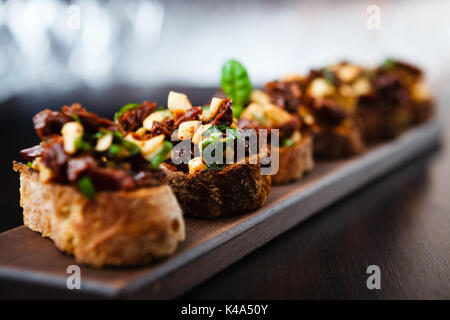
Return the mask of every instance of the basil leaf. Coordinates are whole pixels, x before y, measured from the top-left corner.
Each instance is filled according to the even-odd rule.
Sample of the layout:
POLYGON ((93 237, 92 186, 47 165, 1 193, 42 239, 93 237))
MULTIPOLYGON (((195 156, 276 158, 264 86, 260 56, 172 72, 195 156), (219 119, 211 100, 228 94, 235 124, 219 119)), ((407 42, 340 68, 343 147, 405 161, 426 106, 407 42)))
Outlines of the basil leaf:
POLYGON ((161 147, 157 153, 151 160, 151 164, 152 168, 156 170, 159 166, 161 163, 165 161, 169 153, 171 152, 172 148, 172 143, 168 141, 164 141, 163 146, 161 146, 161 147))
POLYGON ((88 176, 84 176, 78 180, 77 183, 78 188, 81 193, 86 197, 90 199, 94 198, 96 193, 94 185, 90 178, 88 176))
POLYGON ((233 103, 233 117, 238 118, 242 112, 245 105, 248 101, 252 90, 252 85, 246 70, 238 61, 234 60, 229 60, 222 66, 221 84, 222 90, 228 97, 232 99, 233 103))
POLYGON ((232 108, 233 114, 233 118, 239 119, 244 109, 244 107, 239 105, 234 105, 232 108))
POLYGON ((118 122, 118 120, 126 111, 131 110, 138 108, 141 104, 135 103, 128 103, 119 109, 119 111, 114 114, 114 121, 117 122, 118 122))

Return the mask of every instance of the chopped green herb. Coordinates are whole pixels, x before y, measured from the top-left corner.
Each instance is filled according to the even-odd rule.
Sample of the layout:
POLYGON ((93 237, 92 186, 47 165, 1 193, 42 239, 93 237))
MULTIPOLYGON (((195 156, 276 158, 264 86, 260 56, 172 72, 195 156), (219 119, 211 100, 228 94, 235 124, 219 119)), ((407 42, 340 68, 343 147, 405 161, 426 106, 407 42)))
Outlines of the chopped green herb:
POLYGON ((211 106, 206 105, 202 107, 202 112, 205 113, 209 113, 210 107, 211 106))
POLYGON ((90 135, 91 140, 92 139, 96 139, 95 140, 100 138, 105 135, 113 133, 112 131, 105 129, 101 129, 101 130, 94 134, 90 135))
POLYGON ((382 69, 386 70, 393 69, 391 68, 395 67, 395 63, 394 59, 390 58, 387 58, 382 64, 382 69))
POLYGON ((78 180, 77 183, 78 188, 81 193, 86 197, 90 199, 94 198, 96 193, 94 185, 89 176, 84 176, 78 180))
POLYGON ((249 99, 250 95, 252 91, 252 85, 246 70, 238 61, 234 60, 228 60, 223 66, 222 71, 221 82, 221 86, 223 91, 228 97, 232 99, 233 103, 233 117, 238 118, 242 112, 246 103, 249 99))
MULTIPOLYGON (((241 138, 240 132, 236 129, 229 127, 225 125, 216 125, 207 129, 202 135, 208 138, 202 142, 202 154, 208 150, 209 153, 211 150, 211 155, 214 156, 215 151, 216 147, 219 143, 223 144, 223 149, 224 151, 227 145, 227 142, 237 140, 238 142, 241 138), (226 133, 226 138, 222 138, 224 133, 226 133)), ((223 164, 211 163, 210 164, 206 163, 207 167, 212 168, 218 170, 222 170, 227 164, 223 164)))
POLYGON ((165 109, 164 105, 159 105, 156 109, 155 111, 160 111, 165 110, 165 109))
POLYGON ((219 171, 223 170, 223 168, 227 165, 225 164, 219 164, 215 163, 207 164, 208 163, 204 164, 209 168, 211 168, 219 171))
POLYGON ((130 151, 125 148, 124 146, 117 144, 112 144, 108 150, 108 151, 110 154, 112 156, 116 158, 126 158, 130 156, 131 155, 130 151))
POLYGON ((335 78, 334 73, 330 70, 331 69, 325 68, 323 70, 323 75, 326 80, 331 84, 334 85, 335 83, 335 78))
POLYGON ((26 165, 31 168, 33 167, 33 166, 32 162, 27 162, 27 164, 26 165))
POLYGON ((83 136, 81 137, 77 137, 75 140, 75 147, 77 151, 88 152, 93 150, 93 147, 88 141, 87 142, 83 136))
POLYGON ((205 130, 202 135, 208 139, 203 140, 202 143, 202 150, 203 150, 209 145, 213 143, 215 144, 219 142, 219 139, 221 139, 223 135, 227 128, 231 128, 225 125, 215 125, 205 130))
POLYGON ((161 146, 161 147, 156 154, 151 160, 151 165, 154 170, 158 169, 159 165, 166 160, 169 153, 171 152, 172 148, 172 143, 168 141, 164 141, 163 146, 161 146))
POLYGON ((131 110, 138 108, 141 104, 137 103, 129 103, 120 108, 120 110, 114 114, 114 121, 117 122, 118 122, 118 120, 126 111, 131 110))
POLYGON ((74 114, 70 116, 75 120, 75 121, 80 122, 80 119, 78 115, 74 114))
POLYGON ((294 143, 291 139, 287 138, 283 138, 285 139, 282 139, 281 144, 282 147, 286 147, 289 146, 289 147, 294 145, 294 143))
POLYGON ((140 152, 140 148, 134 143, 123 138, 123 134, 122 133, 118 131, 114 131, 113 134, 114 142, 111 146, 108 151, 112 156, 119 158, 126 158, 126 157, 138 155, 140 152))
POLYGON ((123 134, 119 131, 115 131, 114 134, 115 137, 120 139, 123 138, 123 134))
POLYGON ((128 141, 129 140, 122 139, 122 145, 129 151, 132 156, 138 155, 140 153, 140 149, 139 146, 138 146, 132 142, 128 141))

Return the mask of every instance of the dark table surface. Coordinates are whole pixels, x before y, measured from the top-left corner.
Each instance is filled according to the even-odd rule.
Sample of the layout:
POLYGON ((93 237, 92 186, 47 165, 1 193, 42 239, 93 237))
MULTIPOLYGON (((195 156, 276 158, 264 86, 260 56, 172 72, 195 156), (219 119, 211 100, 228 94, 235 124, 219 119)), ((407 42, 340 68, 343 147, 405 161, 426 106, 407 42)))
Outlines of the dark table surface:
POLYGON ((450 149, 448 145, 450 138, 450 126, 444 129, 442 146, 433 152, 420 157, 317 214, 236 263, 182 297, 186 299, 353 299, 450 299, 450 149), (368 290, 366 283, 370 275, 366 273, 368 265, 379 265, 381 273, 381 290, 368 290))
MULTIPOLYGON (((450 147, 450 126, 444 126, 442 145, 438 150, 418 158, 333 205, 272 241, 181 297, 187 299, 242 299, 339 298, 384 298, 391 299, 414 298, 450 298, 450 147), (369 265, 379 265, 381 272, 381 290, 369 290, 366 285, 367 275, 366 270, 369 265)), ((103 115, 109 115, 121 105, 129 101, 132 96, 136 102, 150 97, 159 102, 164 102, 167 92, 165 88, 155 91, 137 91, 126 88, 111 91, 93 93, 86 89, 60 97, 35 96, 12 99, 1 104, 0 129, 5 148, 1 168, 0 203, 2 207, 0 221, 0 232, 21 224, 21 210, 18 205, 18 179, 11 169, 11 160, 20 158, 17 153, 20 149, 37 143, 31 124, 31 115, 44 107, 56 108, 61 104, 78 100, 103 115)), ((200 104, 213 93, 214 89, 188 90, 193 101, 200 104)), ((450 124, 448 115, 442 122, 450 124)))

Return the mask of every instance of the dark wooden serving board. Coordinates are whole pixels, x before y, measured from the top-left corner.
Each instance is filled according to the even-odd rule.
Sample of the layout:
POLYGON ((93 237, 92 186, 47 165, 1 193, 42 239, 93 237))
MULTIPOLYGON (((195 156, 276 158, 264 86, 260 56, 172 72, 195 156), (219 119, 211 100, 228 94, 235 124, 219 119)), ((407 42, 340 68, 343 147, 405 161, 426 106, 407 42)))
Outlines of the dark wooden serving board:
POLYGON ((437 119, 409 131, 391 142, 372 147, 365 154, 350 159, 330 162, 319 162, 312 173, 295 183, 286 186, 274 187, 265 205, 257 211, 217 220, 206 220, 186 218, 187 239, 172 257, 153 265, 139 268, 111 269, 96 269, 81 265, 81 290, 68 290, 66 284, 69 274, 65 273, 68 266, 76 263, 72 257, 60 253, 50 241, 22 226, 0 234, 0 297, 7 298, 13 296, 41 298, 52 297, 65 298, 173 298, 195 286, 293 226, 372 180, 385 174, 418 155, 429 150, 439 142, 440 125, 437 119))

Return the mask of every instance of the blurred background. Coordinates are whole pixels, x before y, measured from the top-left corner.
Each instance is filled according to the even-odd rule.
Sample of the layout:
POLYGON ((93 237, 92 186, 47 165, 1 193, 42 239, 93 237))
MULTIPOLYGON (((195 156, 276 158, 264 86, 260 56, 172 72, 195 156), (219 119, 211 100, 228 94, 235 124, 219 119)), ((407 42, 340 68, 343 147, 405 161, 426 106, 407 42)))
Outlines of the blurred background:
POLYGON ((45 107, 56 109, 63 105, 78 101, 91 110, 110 117, 123 104, 133 101, 152 100, 165 104, 169 89, 176 89, 187 93, 194 104, 201 104, 210 98, 219 84, 221 64, 229 58, 238 59, 247 67, 254 85, 258 86, 289 73, 300 72, 344 59, 372 66, 387 57, 401 58, 425 68, 428 81, 440 102, 440 107, 445 106, 449 96, 447 83, 450 79, 450 1, 403 0, 391 1, 315 1, 311 0, 287 1, 254 0, 242 1, 196 0, 192 1, 170 0, 101 0, 66 1, 62 0, 0 0, 0 127, 3 149, 1 161, 0 232, 21 224, 21 210, 19 206, 18 178, 11 168, 11 160, 21 160, 18 150, 39 143, 32 127, 31 117, 45 107))

